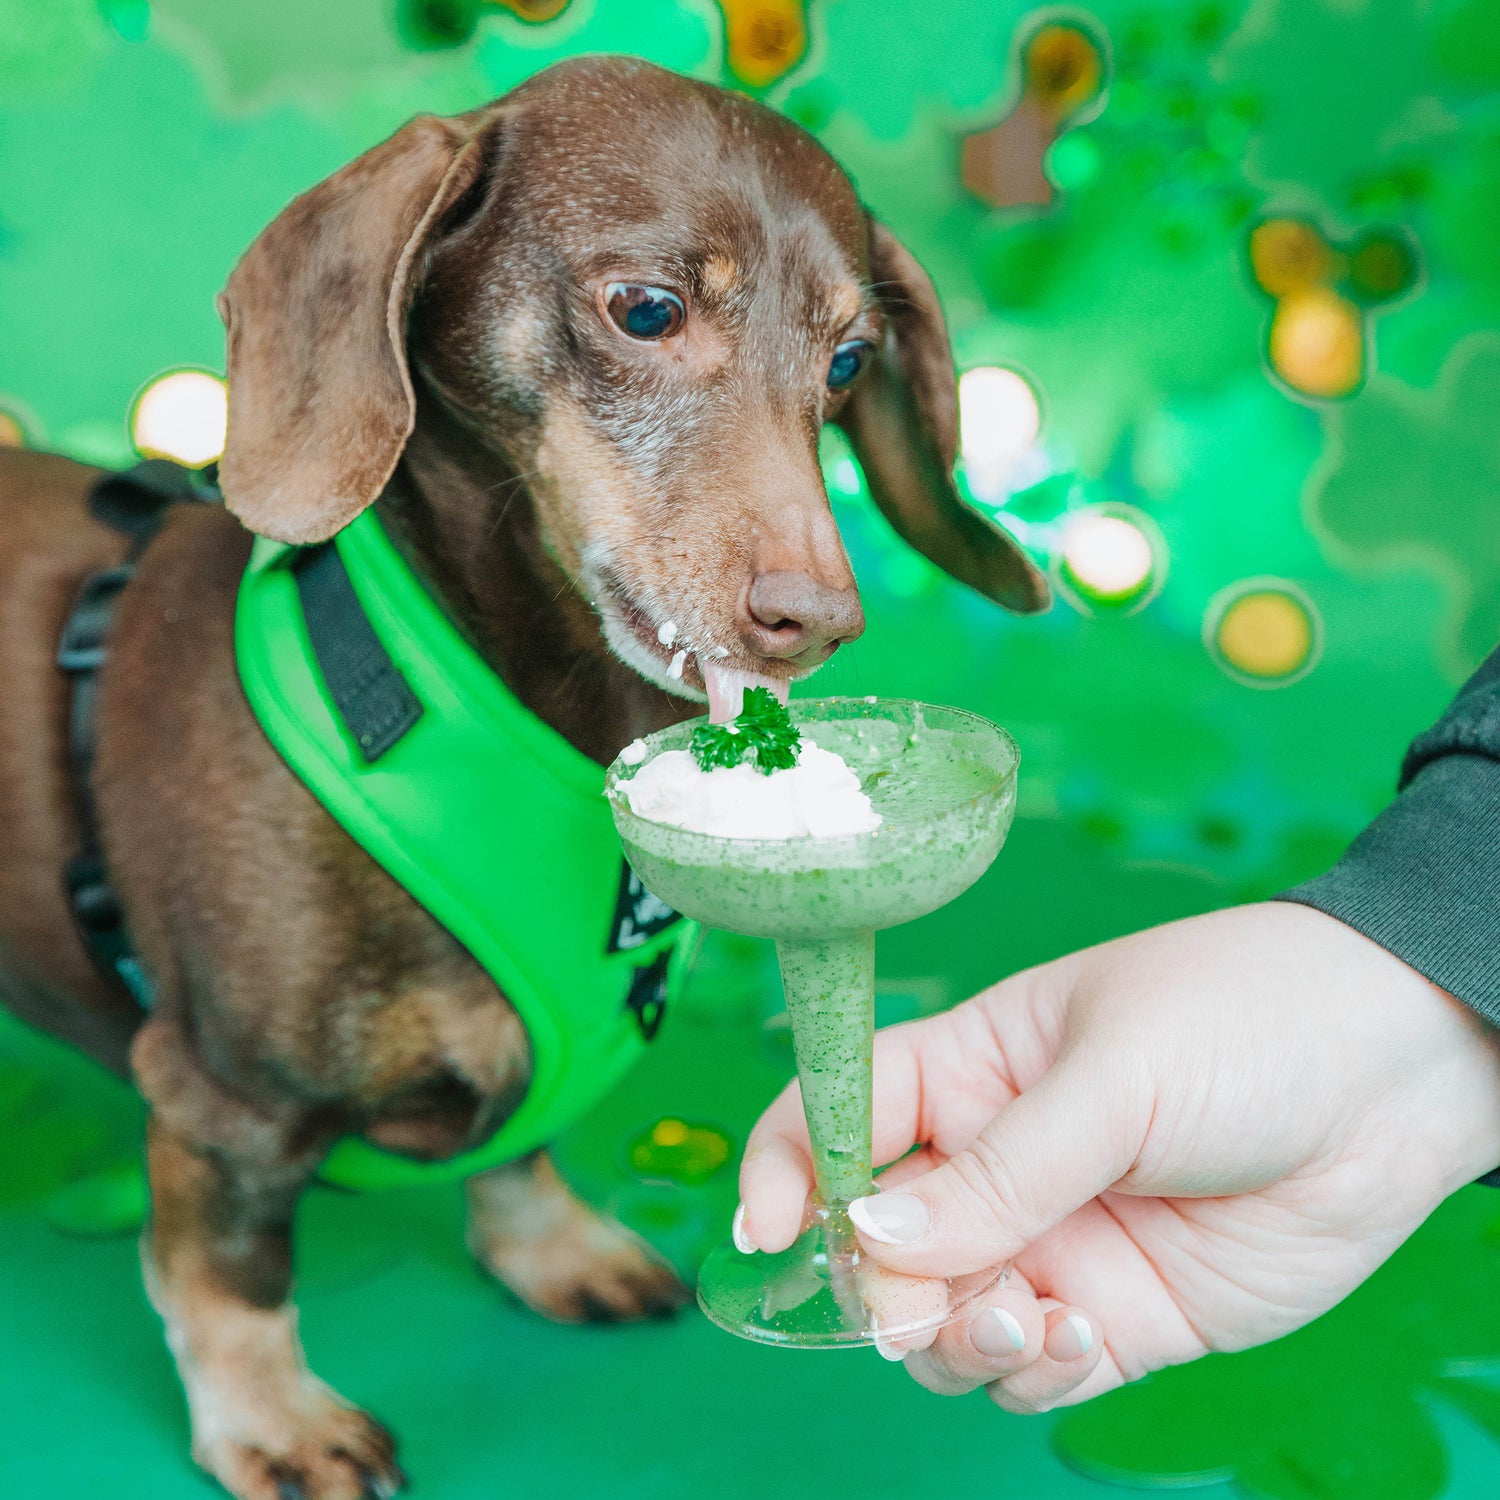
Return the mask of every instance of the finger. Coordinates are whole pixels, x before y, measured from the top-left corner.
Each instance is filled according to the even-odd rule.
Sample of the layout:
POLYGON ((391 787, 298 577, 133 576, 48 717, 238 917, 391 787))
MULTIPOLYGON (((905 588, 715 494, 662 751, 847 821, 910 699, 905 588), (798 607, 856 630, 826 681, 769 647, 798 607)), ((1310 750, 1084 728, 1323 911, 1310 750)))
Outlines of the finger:
POLYGON ((1127 1383, 1127 1379, 1114 1360, 1110 1349, 1106 1347, 1094 1369, 1077 1385, 1054 1401, 1049 1409, 1056 1410, 1083 1403, 1114 1390, 1127 1383))
POLYGON ((1120 1085, 1118 1072, 1078 1054, 1066 1055, 991 1120, 971 1145, 920 1179, 854 1201, 849 1212, 869 1256, 890 1268, 916 1275, 950 1278, 1008 1262, 1044 1232, 1119 1179, 1137 1155, 1149 1118, 1149 1100, 1138 1100, 1120 1085))
POLYGON ((867 1261, 860 1267, 860 1293, 876 1333, 876 1348, 887 1360, 900 1361, 909 1351, 926 1349, 937 1336, 939 1326, 949 1315, 949 1287, 947 1281, 906 1276, 867 1261))
POLYGON ((908 1355, 905 1362, 908 1373, 925 1388, 939 1394, 958 1395, 1019 1372, 1041 1356, 1044 1336, 1044 1312, 1033 1293, 1014 1277, 987 1295, 969 1317, 942 1329, 928 1348, 908 1355))
MULTIPOLYGON (((738 1218, 747 1242, 764 1251, 787 1249, 804 1225, 815 1184, 800 1089, 794 1079, 765 1111, 750 1133, 740 1171, 742 1213, 738 1218)), ((873 1062, 873 1160, 895 1161, 917 1144, 923 1091, 936 1085, 954 1057, 963 1054, 951 1041, 955 1024, 952 1013, 888 1029, 876 1035, 873 1062)), ((969 1140, 991 1111, 981 1111, 965 1138, 969 1140)))
POLYGON ((778 1252, 789 1247, 800 1233, 815 1184, 800 1089, 794 1081, 773 1101, 751 1132, 740 1168, 741 1205, 736 1215, 736 1242, 741 1248, 778 1252))
MULTIPOLYGON (((1195 1359, 1208 1351, 1163 1273, 1187 1235, 1182 1212, 1163 1200, 1137 1198, 1108 1191, 1089 1202, 1028 1248, 1018 1261, 1038 1295, 1088 1309, 1098 1325, 1109 1329, 1108 1352, 1131 1373, 1195 1359)), ((1202 1243, 1190 1238, 1186 1241, 1202 1257, 1202 1243)))
MULTIPOLYGON (((1046 1311, 1041 1349, 1037 1357, 1012 1375, 1004 1376, 986 1387, 989 1397, 1003 1409, 1020 1414, 1032 1414, 1049 1410, 1079 1390, 1100 1365, 1105 1353, 1104 1343, 1095 1322, 1079 1308, 1060 1304, 1046 1311)), ((1107 1370, 1099 1389, 1108 1388, 1109 1374, 1107 1370)))

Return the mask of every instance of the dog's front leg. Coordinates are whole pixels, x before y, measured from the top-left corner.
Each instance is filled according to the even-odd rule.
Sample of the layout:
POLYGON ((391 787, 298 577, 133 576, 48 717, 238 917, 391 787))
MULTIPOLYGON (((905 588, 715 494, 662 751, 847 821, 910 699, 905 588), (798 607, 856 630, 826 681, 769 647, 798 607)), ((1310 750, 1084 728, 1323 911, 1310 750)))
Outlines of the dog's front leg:
POLYGON ((194 1458, 240 1500, 366 1500, 393 1495, 403 1482, 389 1433, 311 1374, 303 1360, 290 1293, 292 1210, 316 1159, 290 1160, 253 1149, 270 1143, 247 1131, 246 1150, 205 1149, 153 1118, 147 1144, 153 1216, 142 1248, 148 1288, 164 1321, 190 1407, 194 1458))
POLYGON ((600 1214, 577 1198, 560 1176, 547 1153, 542 1151, 474 1177, 468 1184, 470 1248, 476 1259, 532 1309, 558 1322, 627 1321, 670 1314, 691 1295, 672 1269, 620 1224, 600 1214))

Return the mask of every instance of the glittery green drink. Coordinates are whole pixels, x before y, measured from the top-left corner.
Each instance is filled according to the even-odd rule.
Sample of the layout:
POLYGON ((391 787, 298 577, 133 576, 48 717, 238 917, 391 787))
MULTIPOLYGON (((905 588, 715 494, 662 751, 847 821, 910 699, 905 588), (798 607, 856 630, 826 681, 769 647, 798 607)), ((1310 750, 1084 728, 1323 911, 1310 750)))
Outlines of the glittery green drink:
MULTIPOLYGON (((625 790, 637 767, 616 761, 606 783, 627 858, 647 888, 679 911, 714 927, 776 939, 820 1202, 814 1221, 789 1251, 745 1256, 728 1244, 713 1253, 703 1267, 698 1299, 710 1317, 731 1331, 759 1341, 802 1346, 857 1345, 948 1322, 995 1279, 990 1272, 942 1287, 891 1276, 863 1260, 845 1210, 851 1200, 872 1191, 871 1103, 875 931, 924 916, 965 891, 994 860, 1013 817, 1018 753, 1008 734, 977 715, 903 700, 834 699, 792 704, 792 719, 805 736, 845 759, 884 821, 872 831, 831 837, 731 838, 686 830, 633 814, 625 790)), ((695 725, 689 722, 648 739, 648 756, 687 747, 695 725)))

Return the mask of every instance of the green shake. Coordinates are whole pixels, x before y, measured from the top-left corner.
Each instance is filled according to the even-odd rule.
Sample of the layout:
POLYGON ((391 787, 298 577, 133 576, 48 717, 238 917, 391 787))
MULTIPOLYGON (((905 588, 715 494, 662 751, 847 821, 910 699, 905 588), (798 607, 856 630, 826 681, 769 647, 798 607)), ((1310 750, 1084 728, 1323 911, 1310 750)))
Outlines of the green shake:
MULTIPOLYGON (((764 1341, 808 1345, 867 1343, 919 1314, 931 1322, 929 1288, 903 1313, 887 1285, 873 1298, 844 1209, 871 1189, 871 1085, 875 931, 921 917, 962 893, 992 863, 1013 817, 1018 754, 1008 735, 977 715, 900 700, 836 699, 792 705, 792 719, 806 740, 843 758, 882 821, 858 833, 761 838, 699 832, 640 815, 632 809, 630 784, 639 766, 616 761, 606 783, 627 858, 650 891, 690 917, 727 930, 776 939, 822 1211, 794 1248, 777 1256, 741 1256, 732 1250, 716 1252, 704 1269, 699 1298, 712 1318, 739 1334, 764 1341)), ((644 761, 688 746, 695 726, 687 723, 646 740, 644 761)))
POLYGON ((869 1192, 872 1180, 870 1094, 873 1042, 874 931, 851 937, 781 940, 777 947, 819 1191, 824 1204, 843 1206, 869 1192))

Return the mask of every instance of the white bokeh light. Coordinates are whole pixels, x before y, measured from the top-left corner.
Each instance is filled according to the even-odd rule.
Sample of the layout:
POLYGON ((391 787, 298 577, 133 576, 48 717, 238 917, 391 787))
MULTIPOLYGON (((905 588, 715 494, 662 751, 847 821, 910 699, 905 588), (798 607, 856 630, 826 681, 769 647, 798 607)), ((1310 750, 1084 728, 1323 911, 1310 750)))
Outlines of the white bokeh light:
POLYGON ((965 372, 959 380, 961 447, 966 464, 984 466, 1011 462, 1035 442, 1040 432, 1040 411, 1035 393, 1024 377, 1014 370, 998 367, 980 367, 965 372))
POLYGON ((987 365, 966 371, 959 380, 960 445, 966 474, 973 492, 982 499, 1001 504, 1008 494, 1045 476, 1046 467, 1036 447, 1041 419, 1037 396, 1028 381, 1015 370, 987 365))
POLYGON ((1155 567, 1152 542, 1138 526, 1121 515, 1089 510, 1070 517, 1064 525, 1062 541, 1062 562, 1080 587, 1100 599, 1115 600, 1130 597, 1147 584, 1155 567))
POLYGON ((130 430, 135 447, 143 456, 168 458, 193 468, 202 467, 222 456, 227 428, 227 391, 223 379, 204 370, 179 370, 158 378, 145 387, 135 404, 130 430))

